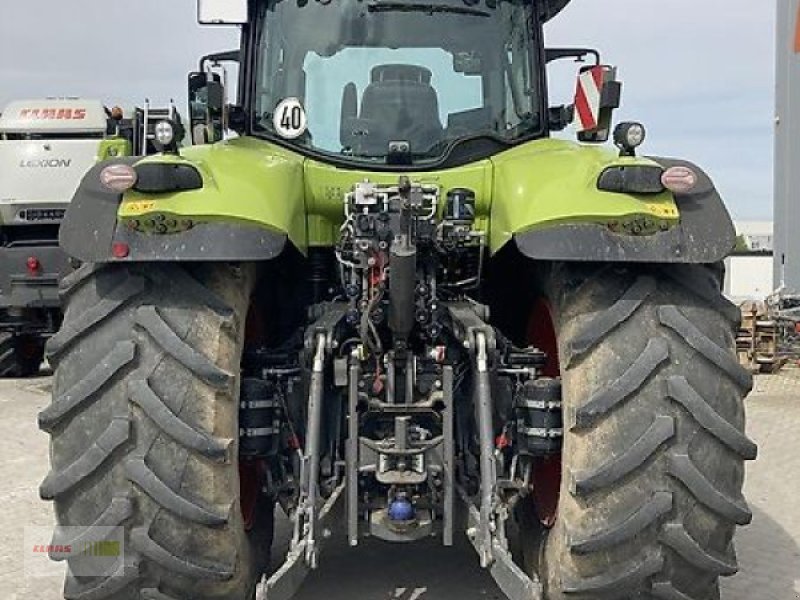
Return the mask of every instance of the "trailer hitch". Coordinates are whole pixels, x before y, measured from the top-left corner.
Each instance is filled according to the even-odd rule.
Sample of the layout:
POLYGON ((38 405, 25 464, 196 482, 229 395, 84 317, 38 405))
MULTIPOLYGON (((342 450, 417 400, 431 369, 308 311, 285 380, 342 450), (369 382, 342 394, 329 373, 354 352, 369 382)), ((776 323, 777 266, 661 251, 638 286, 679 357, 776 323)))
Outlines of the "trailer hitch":
MULTIPOLYGON (((454 484, 453 367, 446 367, 442 376, 446 407, 444 429, 446 490, 443 536, 445 545, 452 544, 454 490, 467 507, 468 519, 467 535, 480 558, 481 567, 486 568, 509 600, 541 600, 542 584, 530 577, 514 562, 509 549, 505 526, 510 514, 499 493, 493 422, 494 409, 490 379, 492 362, 497 349, 496 331, 486 322, 480 306, 459 303, 448 306, 454 334, 469 352, 475 373, 474 402, 479 441, 480 494, 473 498, 463 487, 454 484)), ((322 503, 319 487, 321 435, 326 358, 333 347, 333 331, 344 315, 337 311, 322 318, 309 332, 306 338, 306 347, 313 356, 309 396, 305 450, 302 459, 299 507, 294 515, 294 530, 289 552, 283 565, 270 577, 264 576, 257 589, 256 600, 291 600, 299 590, 309 573, 317 568, 321 549, 331 530, 331 516, 342 498, 346 497, 347 532, 350 545, 356 545, 359 538, 358 524, 357 469, 358 437, 357 419, 349 419, 346 447, 346 472, 330 496, 322 503)), ((356 414, 359 366, 352 361, 348 367, 348 404, 351 417, 356 414)))
POLYGON ((321 505, 319 483, 326 358, 333 348, 335 330, 344 317, 344 309, 339 305, 333 305, 307 330, 305 344, 312 358, 312 363, 306 431, 306 441, 301 463, 300 492, 298 507, 295 513, 292 540, 285 562, 270 578, 264 577, 258 586, 256 596, 257 600, 289 600, 295 595, 310 572, 318 567, 320 550, 325 538, 331 514, 342 497, 347 481, 342 479, 327 500, 321 505))
POLYGON ((345 482, 342 482, 335 490, 319 511, 316 524, 322 534, 321 539, 311 541, 307 536, 301 538, 295 543, 293 539, 292 545, 282 566, 270 577, 264 576, 258 586, 256 592, 256 600, 291 600, 297 593, 311 571, 317 567, 318 557, 330 529, 332 515, 344 494, 345 482), (309 562, 309 557, 313 557, 313 562, 309 562))
POLYGON ((493 422, 494 409, 490 380, 490 355, 497 347, 495 329, 483 320, 489 315, 484 307, 468 304, 450 305, 450 313, 456 334, 470 352, 474 365, 476 377, 474 391, 475 416, 478 427, 480 455, 480 495, 478 505, 460 485, 459 494, 468 511, 467 535, 479 556, 481 566, 489 571, 495 581, 509 600, 540 600, 544 591, 540 582, 529 577, 513 560, 509 547, 504 525, 509 517, 507 509, 500 501, 497 491, 497 472, 494 454, 495 448, 493 422))

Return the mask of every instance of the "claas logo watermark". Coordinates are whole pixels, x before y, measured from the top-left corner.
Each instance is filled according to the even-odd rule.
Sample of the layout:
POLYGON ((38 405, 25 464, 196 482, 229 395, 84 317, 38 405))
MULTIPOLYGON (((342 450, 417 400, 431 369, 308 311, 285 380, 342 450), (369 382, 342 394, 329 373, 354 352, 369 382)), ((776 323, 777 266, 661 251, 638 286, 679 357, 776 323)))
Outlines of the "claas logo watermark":
POLYGON ((80 556, 89 557, 120 557, 122 553, 122 544, 117 541, 99 541, 97 542, 87 542, 78 547, 74 547, 71 545, 48 545, 34 544, 32 551, 35 554, 46 554, 55 560, 60 558, 67 559, 80 556))
POLYGON ((119 527, 57 527, 54 532, 51 528, 25 527, 25 575, 34 578, 56 576, 61 577, 63 573, 63 565, 68 562, 70 571, 73 575, 81 577, 111 577, 124 575, 124 530, 119 527))
POLYGON ((25 108, 20 111, 19 118, 27 120, 84 120, 87 116, 87 110, 84 108, 25 108))
POLYGON ((121 556, 122 552, 122 544, 117 541, 104 541, 100 542, 89 543, 85 544, 80 554, 84 556, 103 557, 112 557, 117 558, 121 556))

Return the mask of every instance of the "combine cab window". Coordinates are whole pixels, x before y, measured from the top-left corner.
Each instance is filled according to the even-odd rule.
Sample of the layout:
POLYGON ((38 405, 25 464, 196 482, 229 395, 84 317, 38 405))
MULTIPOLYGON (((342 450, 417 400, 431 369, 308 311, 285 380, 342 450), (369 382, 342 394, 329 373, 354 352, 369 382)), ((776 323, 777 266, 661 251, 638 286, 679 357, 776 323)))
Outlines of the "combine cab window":
POLYGON ((468 4, 460 0, 438 0, 434 3, 405 0, 339 0, 330 3, 275 0, 261 4, 259 15, 258 73, 256 78, 254 132, 312 150, 356 161, 385 162, 391 145, 403 141, 416 163, 438 160, 456 144, 485 137, 509 144, 542 134, 543 101, 535 75, 538 47, 529 2, 504 1, 488 4, 468 4), (287 103, 296 114, 298 104, 306 116, 282 127, 276 111, 287 103))

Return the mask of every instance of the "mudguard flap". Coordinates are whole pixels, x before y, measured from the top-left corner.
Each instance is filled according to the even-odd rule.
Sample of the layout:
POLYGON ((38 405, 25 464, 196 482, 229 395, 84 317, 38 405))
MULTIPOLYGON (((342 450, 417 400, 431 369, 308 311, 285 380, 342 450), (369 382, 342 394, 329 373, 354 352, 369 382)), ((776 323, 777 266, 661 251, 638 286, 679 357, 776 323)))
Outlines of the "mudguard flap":
POLYGON ((736 234, 730 216, 709 176, 697 166, 687 161, 666 158, 649 157, 666 168, 677 166, 690 166, 698 175, 698 182, 694 190, 687 194, 674 196, 680 212, 680 224, 668 231, 646 236, 633 236, 617 234, 602 225, 592 224, 569 224, 515 234, 514 238, 519 250, 527 257, 539 260, 606 262, 690 263, 701 264, 716 263, 728 256, 735 246, 736 234))
POLYGON ((159 236, 141 234, 118 224, 118 213, 122 195, 105 188, 100 181, 100 171, 111 164, 134 165, 142 159, 138 157, 125 157, 98 164, 87 173, 78 189, 61 225, 59 239, 61 247, 71 256, 85 262, 192 261, 250 261, 269 260, 281 254, 287 242, 287 235, 259 227, 219 223, 199 224, 183 233, 159 236), (127 257, 114 256, 112 249, 115 243, 127 244, 127 257))
POLYGON ((100 173, 107 165, 118 164, 135 165, 139 158, 135 157, 125 157, 97 164, 84 176, 67 211, 60 228, 59 237, 60 246, 71 256, 86 262, 104 262, 110 258, 113 237, 117 222, 117 212, 122 196, 105 188, 100 181, 100 173))

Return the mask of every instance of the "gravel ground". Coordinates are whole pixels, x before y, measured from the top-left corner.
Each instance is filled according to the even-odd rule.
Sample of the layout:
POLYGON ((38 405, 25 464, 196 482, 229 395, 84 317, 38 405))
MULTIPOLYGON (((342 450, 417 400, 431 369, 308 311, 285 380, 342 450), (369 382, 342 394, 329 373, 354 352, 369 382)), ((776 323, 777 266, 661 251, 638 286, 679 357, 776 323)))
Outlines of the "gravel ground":
MULTIPOLYGON (((741 572, 723 581, 722 600, 800 600, 800 414, 800 370, 796 369, 757 378, 755 390, 748 400, 748 432, 760 446, 759 460, 749 465, 745 492, 755 515, 753 525, 740 531, 737 543, 741 572)), ((46 567, 47 577, 30 577, 25 558, 25 532, 27 528, 52 527, 51 506, 38 500, 37 486, 47 473, 47 437, 36 429, 36 415, 49 401, 50 379, 44 378, 24 381, 0 380, 0 451, 5 458, 0 464, 0 502, 3 506, 0 540, 0 600, 59 600, 61 595, 63 567, 55 563, 46 567)), ((311 576, 296 600, 386 600, 502 600, 502 596, 484 572, 480 571, 473 551, 463 541, 454 548, 385 545, 369 541, 353 551, 334 540, 324 556, 322 568, 311 576)), ((275 553, 278 558, 285 543, 286 526, 283 522, 275 553)))

